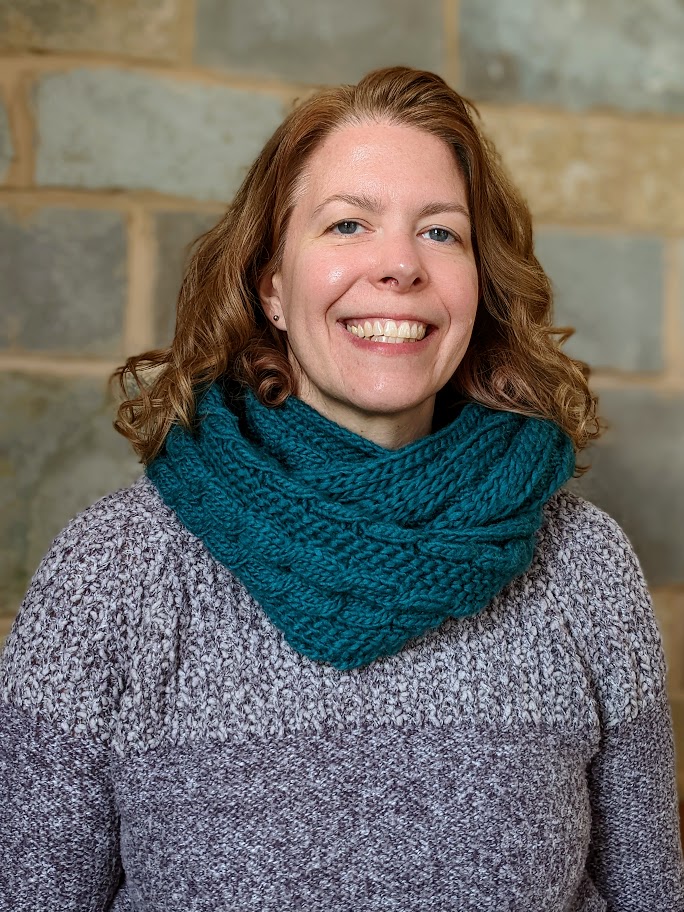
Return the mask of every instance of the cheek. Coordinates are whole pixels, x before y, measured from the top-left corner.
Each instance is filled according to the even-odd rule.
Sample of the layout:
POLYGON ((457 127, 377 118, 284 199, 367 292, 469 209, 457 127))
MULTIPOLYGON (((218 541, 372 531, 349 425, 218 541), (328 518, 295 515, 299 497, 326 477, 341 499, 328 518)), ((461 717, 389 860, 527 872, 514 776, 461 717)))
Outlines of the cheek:
POLYGON ((464 296, 470 302, 473 307, 477 304, 479 297, 479 282, 478 278, 477 267, 473 259, 469 259, 466 266, 464 263, 463 283, 464 291, 464 296))
POLYGON ((329 269, 327 276, 327 284, 332 287, 339 285, 343 282, 345 272, 344 268, 338 265, 335 265, 329 269))
POLYGON ((352 251, 333 248, 329 250, 313 252, 308 256, 302 257, 298 265, 299 285, 300 289, 306 289, 308 299, 322 303, 330 303, 348 290, 363 273, 363 265, 358 256, 354 256, 352 251))
POLYGON ((453 306, 461 312, 466 313, 474 312, 477 306, 479 295, 479 289, 477 271, 474 263, 462 262, 457 265, 441 272, 439 278, 439 284, 442 300, 446 302, 453 301, 453 306))

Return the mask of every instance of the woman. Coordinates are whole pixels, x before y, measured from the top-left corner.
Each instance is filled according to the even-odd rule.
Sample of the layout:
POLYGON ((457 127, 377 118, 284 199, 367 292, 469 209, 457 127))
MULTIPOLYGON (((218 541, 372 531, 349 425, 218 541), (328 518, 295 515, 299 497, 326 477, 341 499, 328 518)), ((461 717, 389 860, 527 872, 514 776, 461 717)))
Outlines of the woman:
POLYGON ((476 128, 470 106, 433 74, 394 67, 313 96, 287 118, 260 154, 223 220, 199 243, 184 281, 172 347, 131 359, 118 375, 129 396, 116 421, 146 465, 146 477, 79 515, 57 539, 34 579, 6 647, 2 669, 2 909, 238 910, 522 910, 526 912, 684 909, 684 877, 676 808, 672 734, 661 646, 642 572, 628 540, 612 518, 562 487, 575 470, 575 454, 599 433, 584 366, 562 354, 550 323, 550 287, 534 255, 529 214, 476 128))

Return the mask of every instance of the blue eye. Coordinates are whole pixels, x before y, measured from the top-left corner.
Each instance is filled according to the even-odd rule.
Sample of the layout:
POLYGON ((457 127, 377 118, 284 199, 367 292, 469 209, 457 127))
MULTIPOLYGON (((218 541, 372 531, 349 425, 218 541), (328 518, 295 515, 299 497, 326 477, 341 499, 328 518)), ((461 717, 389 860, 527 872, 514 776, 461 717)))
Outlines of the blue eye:
POLYGON ((346 220, 341 222, 340 222, 333 226, 333 230, 344 235, 353 235, 357 233, 356 229, 361 227, 359 222, 351 220, 346 220))
POLYGON ((455 240, 453 233, 444 228, 434 227, 425 232, 429 239, 442 243, 455 240))

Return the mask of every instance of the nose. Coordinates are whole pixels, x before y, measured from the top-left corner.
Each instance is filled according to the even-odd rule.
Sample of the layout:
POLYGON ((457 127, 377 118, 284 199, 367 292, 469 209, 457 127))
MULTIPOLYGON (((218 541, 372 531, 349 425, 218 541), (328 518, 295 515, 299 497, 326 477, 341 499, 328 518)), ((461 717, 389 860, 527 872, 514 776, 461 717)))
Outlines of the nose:
POLYGON ((377 287, 399 291, 414 290, 427 282, 427 273, 418 248, 416 239, 402 234, 392 233, 379 241, 372 269, 371 280, 377 287))

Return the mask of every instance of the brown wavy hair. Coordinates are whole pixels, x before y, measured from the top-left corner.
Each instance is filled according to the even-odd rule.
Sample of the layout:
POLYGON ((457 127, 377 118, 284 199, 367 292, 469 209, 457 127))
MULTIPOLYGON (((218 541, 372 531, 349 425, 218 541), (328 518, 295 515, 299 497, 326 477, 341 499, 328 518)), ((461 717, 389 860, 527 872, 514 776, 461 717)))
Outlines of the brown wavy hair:
POLYGON ((504 172, 494 148, 477 127, 478 110, 433 73, 395 66, 369 73, 359 83, 322 89, 294 108, 258 155, 222 220, 197 240, 179 292, 175 333, 170 346, 131 357, 113 375, 124 395, 114 427, 129 440, 145 465, 154 460, 174 422, 193 428, 197 392, 218 380, 250 386, 264 405, 277 407, 296 391, 295 374, 288 358, 286 335, 270 324, 262 309, 258 291, 260 279, 279 268, 297 187, 308 159, 330 133, 344 126, 371 121, 413 126, 440 138, 452 148, 465 178, 481 296, 468 350, 447 387, 440 393, 441 401, 476 401, 488 407, 553 420, 572 438, 576 453, 603 432, 596 411, 597 401, 588 388, 589 367, 583 362, 571 359, 560 348, 575 330, 551 325, 552 295, 550 283, 534 254, 531 218, 528 208, 504 172))

